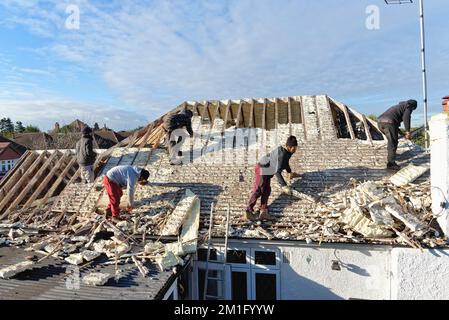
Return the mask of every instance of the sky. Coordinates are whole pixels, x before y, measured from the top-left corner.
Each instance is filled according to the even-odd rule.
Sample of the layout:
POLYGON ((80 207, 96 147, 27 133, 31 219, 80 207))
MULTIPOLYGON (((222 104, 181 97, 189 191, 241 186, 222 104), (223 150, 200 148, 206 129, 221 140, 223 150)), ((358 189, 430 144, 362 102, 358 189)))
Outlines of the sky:
MULTIPOLYGON (((380 114, 388 107, 402 100, 417 99, 420 107, 414 112, 412 121, 417 125, 422 123, 423 116, 418 3, 387 6, 383 0, 117 0, 45 0, 1 0, 0 5, 0 116, 49 130, 56 122, 66 124, 77 118, 90 124, 97 122, 117 130, 132 129, 148 123, 187 100, 231 99, 326 94, 366 114, 380 114)), ((449 62, 449 4, 447 0, 425 0, 425 20, 429 105, 429 115, 441 112, 441 97, 449 94, 447 70, 449 62)))

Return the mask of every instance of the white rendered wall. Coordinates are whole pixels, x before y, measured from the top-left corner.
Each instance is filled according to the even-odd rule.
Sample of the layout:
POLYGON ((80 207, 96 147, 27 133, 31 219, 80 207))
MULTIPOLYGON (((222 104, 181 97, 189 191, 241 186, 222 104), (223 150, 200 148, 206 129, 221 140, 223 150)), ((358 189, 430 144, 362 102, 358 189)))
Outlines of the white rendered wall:
POLYGON ((290 264, 283 263, 281 270, 281 299, 333 299, 390 299, 390 288, 389 269, 390 265, 389 256, 389 246, 379 250, 370 248, 370 246, 337 246, 330 247, 293 247, 281 248, 285 252, 289 252, 290 264), (332 260, 339 260, 340 271, 332 270, 332 260))
MULTIPOLYGON (((230 240, 230 248, 237 249, 257 249, 279 251, 281 255, 279 268, 280 272, 280 300, 328 300, 351 299, 384 300, 404 299, 408 300, 431 299, 449 299, 449 249, 428 249, 422 250, 407 248, 376 245, 336 244, 307 244, 300 242, 295 242, 243 240, 230 240), (332 270, 332 260, 338 260, 341 270, 332 270)), ((223 244, 216 243, 221 252, 223 244)))
POLYGON ((449 235, 449 220, 448 209, 444 209, 441 207, 441 203, 446 201, 444 197, 448 198, 449 182, 449 115, 442 113, 432 117, 429 123, 430 131, 431 164, 431 180, 432 210, 434 215, 437 216, 437 220, 445 235, 449 235))
POLYGON ((445 300, 449 299, 449 250, 426 250, 422 251, 408 248, 395 248, 391 250, 392 272, 392 299, 407 300, 415 300, 434 299, 445 300))

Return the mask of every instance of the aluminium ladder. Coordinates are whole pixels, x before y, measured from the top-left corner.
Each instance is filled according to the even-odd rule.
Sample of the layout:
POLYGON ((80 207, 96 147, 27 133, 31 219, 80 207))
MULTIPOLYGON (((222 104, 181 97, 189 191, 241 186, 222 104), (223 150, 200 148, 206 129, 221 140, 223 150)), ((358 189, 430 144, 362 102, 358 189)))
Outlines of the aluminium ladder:
MULTIPOLYGON (((224 252, 224 258, 223 262, 209 262, 210 258, 210 251, 211 243, 214 206, 212 202, 211 207, 210 218, 208 236, 208 244, 206 260, 205 280, 204 281, 203 295, 202 299, 206 300, 207 298, 219 300, 225 300, 225 293, 224 295, 225 290, 224 286, 226 282, 225 280, 226 272, 225 268, 227 264, 228 238, 229 231, 230 211, 230 204, 228 203, 227 213, 226 220, 225 245, 224 252), (222 284, 221 287, 222 295, 220 296, 208 295, 208 280, 212 280, 222 284), (223 271, 223 276, 221 279, 218 275, 214 277, 209 276, 209 263, 222 264, 223 266, 222 273, 223 271)), ((218 293, 218 286, 217 291, 218 293)))

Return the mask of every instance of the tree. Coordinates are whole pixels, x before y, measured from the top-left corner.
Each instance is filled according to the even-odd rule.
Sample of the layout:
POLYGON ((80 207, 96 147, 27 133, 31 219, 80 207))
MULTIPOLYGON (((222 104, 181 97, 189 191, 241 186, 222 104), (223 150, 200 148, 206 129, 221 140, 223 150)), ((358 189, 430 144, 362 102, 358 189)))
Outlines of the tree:
POLYGON ((94 130, 95 131, 99 131, 100 130, 99 126, 97 122, 95 122, 94 127, 93 131, 94 130))
POLYGON ((14 131, 14 126, 10 118, 4 118, 0 120, 0 133, 3 135, 11 135, 14 131))
POLYGON ((14 129, 15 133, 23 133, 25 131, 25 127, 23 125, 21 121, 17 121, 14 129))
POLYGON ((368 114, 368 118, 372 120, 377 121, 378 117, 378 116, 374 114, 370 114, 369 116, 368 114))
POLYGON ((27 125, 25 128, 24 133, 32 133, 41 132, 39 128, 36 126, 31 125, 27 125))

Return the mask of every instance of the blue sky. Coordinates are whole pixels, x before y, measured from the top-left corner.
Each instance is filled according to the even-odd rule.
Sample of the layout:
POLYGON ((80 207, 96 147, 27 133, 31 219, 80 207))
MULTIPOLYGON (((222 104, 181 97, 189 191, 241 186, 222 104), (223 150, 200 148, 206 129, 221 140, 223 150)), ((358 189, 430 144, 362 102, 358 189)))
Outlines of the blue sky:
MULTIPOLYGON (((186 100, 218 99, 319 94, 327 94, 367 114, 377 114, 398 101, 411 98, 422 101, 418 12, 418 4, 387 6, 383 0, 208 0, 98 1, 76 0, 64 1, 2 0, 0 5, 0 116, 37 125, 47 131, 55 122, 66 123, 78 118, 89 123, 96 121, 118 130, 134 128, 156 118, 186 100), (80 11, 80 29, 67 29, 65 25, 68 15, 66 7, 75 3, 80 11), (379 9, 379 29, 369 30, 366 26, 368 5, 377 5, 379 9)), ((449 6, 447 0, 425 0, 427 58, 430 114, 440 112, 442 96, 449 94, 447 70, 449 61, 449 6)), ((422 102, 414 114, 415 125, 422 121, 422 102)))

